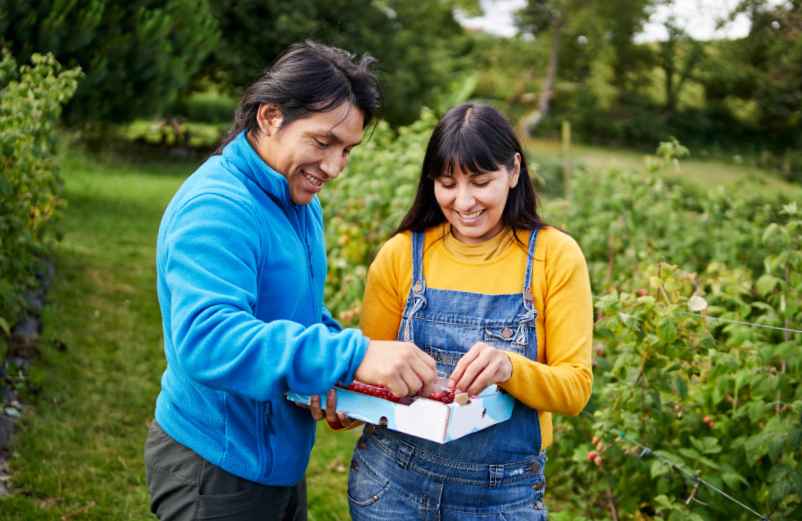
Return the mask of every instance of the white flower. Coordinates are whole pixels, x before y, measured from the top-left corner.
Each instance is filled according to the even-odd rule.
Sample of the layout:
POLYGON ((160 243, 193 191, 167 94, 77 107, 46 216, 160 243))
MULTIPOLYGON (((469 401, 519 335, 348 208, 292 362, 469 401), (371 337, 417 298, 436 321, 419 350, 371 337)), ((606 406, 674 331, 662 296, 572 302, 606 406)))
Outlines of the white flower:
POLYGON ((702 297, 697 295, 693 295, 688 301, 688 307, 690 311, 695 312, 699 312, 703 311, 707 309, 708 305, 707 301, 702 297))

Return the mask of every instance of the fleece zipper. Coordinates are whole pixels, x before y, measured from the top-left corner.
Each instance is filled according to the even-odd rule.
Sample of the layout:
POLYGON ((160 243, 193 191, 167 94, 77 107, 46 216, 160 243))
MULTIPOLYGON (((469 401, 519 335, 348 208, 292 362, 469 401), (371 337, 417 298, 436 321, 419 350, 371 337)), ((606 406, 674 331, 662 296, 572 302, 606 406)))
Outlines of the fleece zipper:
POLYGON ((260 433, 257 439, 257 445, 261 479, 267 480, 272 471, 274 465, 272 454, 271 424, 272 406, 271 401, 266 401, 257 409, 258 419, 257 417, 258 428, 257 432, 260 433), (268 452, 270 452, 270 461, 268 461, 268 452))
POLYGON ((297 217, 296 221, 301 229, 300 232, 296 229, 295 231, 299 238, 305 248, 308 268, 311 280, 314 280, 314 272, 312 258, 311 248, 308 241, 308 237, 306 208, 299 205, 293 205, 297 217))

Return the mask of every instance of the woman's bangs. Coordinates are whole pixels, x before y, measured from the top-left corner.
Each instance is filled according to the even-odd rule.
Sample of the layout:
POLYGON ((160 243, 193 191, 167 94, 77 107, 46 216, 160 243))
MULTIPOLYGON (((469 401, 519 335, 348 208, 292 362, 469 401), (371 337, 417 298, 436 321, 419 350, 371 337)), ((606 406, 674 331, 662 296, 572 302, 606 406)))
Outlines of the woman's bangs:
POLYGON ((460 132, 453 135, 451 139, 446 139, 438 149, 431 172, 435 178, 443 176, 452 176, 457 168, 467 175, 478 175, 498 169, 500 163, 496 159, 486 141, 482 139, 474 132, 460 132))

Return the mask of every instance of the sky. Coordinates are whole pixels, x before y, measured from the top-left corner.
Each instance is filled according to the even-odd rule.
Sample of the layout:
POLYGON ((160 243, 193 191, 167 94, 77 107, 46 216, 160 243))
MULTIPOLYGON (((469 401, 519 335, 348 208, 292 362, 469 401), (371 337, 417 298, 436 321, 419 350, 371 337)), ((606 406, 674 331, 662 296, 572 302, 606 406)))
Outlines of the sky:
MULTIPOLYGON (((745 36, 749 29, 748 19, 744 16, 739 17, 721 29, 716 30, 716 21, 729 13, 739 0, 674 0, 672 7, 662 6, 656 10, 651 20, 645 27, 644 32, 635 38, 640 42, 662 40, 666 39, 666 32, 661 22, 673 14, 690 35, 696 39, 705 40, 716 38, 736 38, 745 36)), ((461 23, 466 27, 483 29, 488 32, 503 36, 511 36, 515 34, 515 28, 513 22, 513 12, 525 4, 527 0, 480 0, 485 13, 483 17, 461 19, 461 23)))

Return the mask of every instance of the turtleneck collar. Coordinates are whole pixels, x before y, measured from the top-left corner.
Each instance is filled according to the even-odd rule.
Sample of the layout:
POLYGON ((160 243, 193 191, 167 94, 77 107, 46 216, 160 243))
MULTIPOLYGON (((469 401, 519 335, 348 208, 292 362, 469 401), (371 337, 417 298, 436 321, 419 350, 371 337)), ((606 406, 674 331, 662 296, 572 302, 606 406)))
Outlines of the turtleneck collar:
POLYGON ((288 183, 286 177, 269 166, 261 157, 251 144, 246 135, 247 131, 243 130, 229 143, 224 148, 222 154, 224 160, 228 161, 239 171, 254 182, 266 193, 288 204, 292 204, 288 183))

